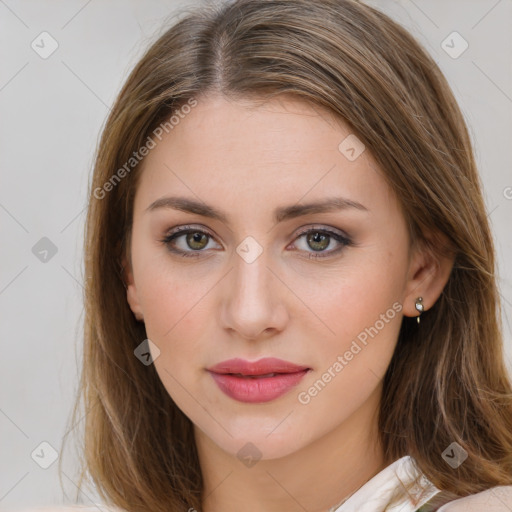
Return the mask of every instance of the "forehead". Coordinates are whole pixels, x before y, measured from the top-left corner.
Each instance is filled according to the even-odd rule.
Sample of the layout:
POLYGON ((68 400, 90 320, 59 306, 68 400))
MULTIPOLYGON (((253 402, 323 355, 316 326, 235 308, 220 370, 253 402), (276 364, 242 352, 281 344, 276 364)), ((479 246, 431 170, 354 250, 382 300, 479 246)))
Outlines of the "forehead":
POLYGON ((277 204, 315 201, 326 196, 341 195, 358 202, 391 201, 391 193, 372 155, 366 148, 356 159, 346 157, 347 144, 361 151, 362 144, 351 131, 350 126, 323 109, 292 97, 280 96, 269 101, 235 100, 218 95, 199 98, 196 106, 180 117, 178 122, 156 145, 145 158, 135 206, 146 208, 151 202, 168 193, 186 195, 197 199, 216 198, 216 205, 229 204, 230 198, 259 211, 268 203, 277 204))

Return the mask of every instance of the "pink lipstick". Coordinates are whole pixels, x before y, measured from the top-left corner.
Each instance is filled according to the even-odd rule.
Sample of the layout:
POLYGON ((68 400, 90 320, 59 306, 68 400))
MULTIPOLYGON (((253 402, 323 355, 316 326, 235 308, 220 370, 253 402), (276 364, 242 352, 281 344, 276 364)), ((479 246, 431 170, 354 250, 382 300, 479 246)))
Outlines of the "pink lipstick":
POLYGON ((221 362, 207 369, 220 389, 228 396, 239 401, 249 403, 258 403, 270 401, 283 395, 297 385, 308 372, 310 368, 279 359, 273 358, 265 358, 252 362, 237 358, 221 362))

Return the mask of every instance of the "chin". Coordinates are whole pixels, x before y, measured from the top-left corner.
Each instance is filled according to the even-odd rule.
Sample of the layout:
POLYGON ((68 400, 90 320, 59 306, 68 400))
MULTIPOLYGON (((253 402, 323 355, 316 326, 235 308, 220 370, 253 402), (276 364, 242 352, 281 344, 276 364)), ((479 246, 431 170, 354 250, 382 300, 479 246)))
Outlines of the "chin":
POLYGON ((305 447, 312 439, 304 438, 304 432, 308 431, 308 438, 313 433, 304 425, 302 429, 300 424, 295 422, 286 426, 282 420, 287 414, 283 414, 278 418, 263 417, 258 419, 251 417, 241 418, 238 414, 234 423, 224 420, 219 421, 225 429, 216 424, 213 430, 211 423, 206 430, 201 426, 196 425, 209 440, 231 456, 238 458, 241 462, 250 461, 246 464, 249 468, 252 460, 270 460, 285 457, 305 447))
POLYGON ((238 437, 218 439, 218 446, 233 457, 237 457, 243 463, 250 465, 251 460, 270 460, 282 458, 288 456, 302 448, 301 444, 290 435, 284 438, 279 436, 274 437, 255 432, 254 435, 245 434, 238 437))

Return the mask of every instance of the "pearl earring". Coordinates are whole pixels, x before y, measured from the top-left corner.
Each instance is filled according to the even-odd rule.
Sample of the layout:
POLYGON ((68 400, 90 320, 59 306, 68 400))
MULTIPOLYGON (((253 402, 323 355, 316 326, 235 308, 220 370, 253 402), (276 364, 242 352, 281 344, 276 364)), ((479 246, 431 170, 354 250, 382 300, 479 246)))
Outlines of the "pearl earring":
POLYGON ((422 304, 423 298, 421 297, 419 297, 416 299, 415 306, 416 309, 419 313, 417 317, 417 322, 419 325, 420 321, 420 316, 423 311, 424 311, 424 307, 423 302, 422 304))

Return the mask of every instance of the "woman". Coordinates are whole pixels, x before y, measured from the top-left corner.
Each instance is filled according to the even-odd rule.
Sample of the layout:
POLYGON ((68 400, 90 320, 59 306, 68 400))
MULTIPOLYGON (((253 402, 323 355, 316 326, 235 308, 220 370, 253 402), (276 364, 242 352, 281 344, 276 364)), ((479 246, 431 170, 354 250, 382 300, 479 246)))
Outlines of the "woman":
POLYGON ((236 0, 218 7, 203 7, 189 13, 160 37, 138 63, 121 91, 103 132, 92 181, 86 231, 86 309, 82 391, 84 413, 75 408, 73 422, 85 413, 85 465, 103 499, 110 505, 129 511, 397 511, 510 510, 512 506, 512 411, 510 379, 504 364, 493 243, 467 128, 448 84, 433 60, 403 28, 375 9, 351 0, 236 0))

